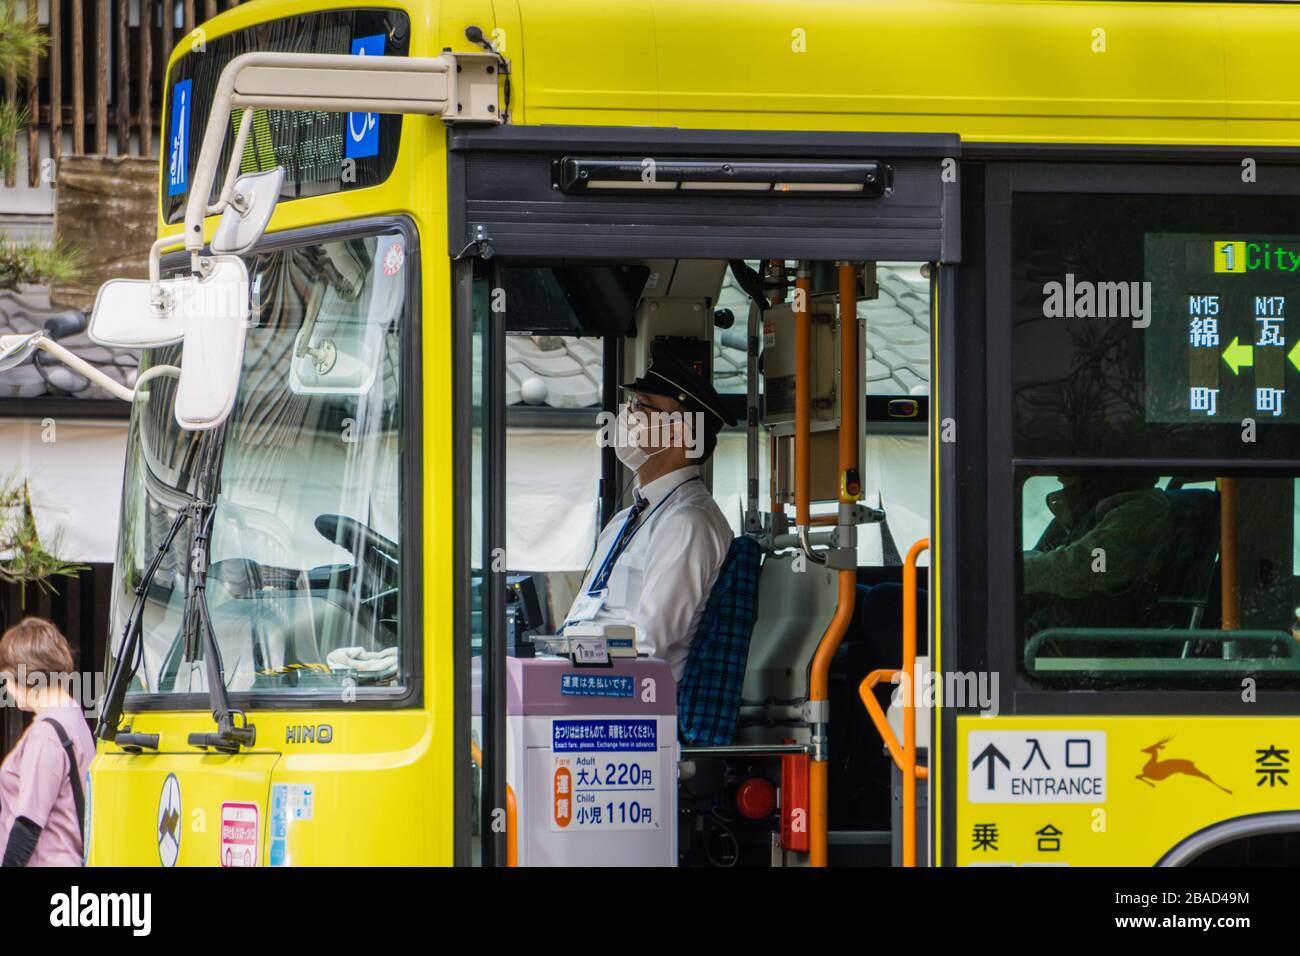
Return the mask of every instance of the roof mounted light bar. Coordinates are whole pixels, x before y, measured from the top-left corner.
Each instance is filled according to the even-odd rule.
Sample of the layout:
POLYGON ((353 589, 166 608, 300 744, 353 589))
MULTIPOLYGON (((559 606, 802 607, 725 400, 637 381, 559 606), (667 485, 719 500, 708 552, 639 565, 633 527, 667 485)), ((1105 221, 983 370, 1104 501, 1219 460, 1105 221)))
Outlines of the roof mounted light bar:
POLYGON ((886 193, 892 181, 892 168, 877 161, 845 162, 803 162, 657 159, 652 157, 623 158, 566 156, 552 163, 552 179, 555 189, 570 195, 596 191, 643 191, 647 190, 816 195, 856 195, 877 199, 886 193))

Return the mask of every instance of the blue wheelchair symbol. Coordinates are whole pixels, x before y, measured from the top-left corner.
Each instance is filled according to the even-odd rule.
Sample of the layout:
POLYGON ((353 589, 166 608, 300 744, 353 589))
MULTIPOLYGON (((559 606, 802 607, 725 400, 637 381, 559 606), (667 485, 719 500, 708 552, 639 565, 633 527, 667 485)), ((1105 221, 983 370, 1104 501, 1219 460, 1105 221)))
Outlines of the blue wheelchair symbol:
MULTIPOLYGON (((354 113, 348 113, 345 146, 345 158, 361 158, 379 155, 379 130, 378 115, 374 113, 354 113)), ((353 39, 351 51, 353 55, 368 56, 383 56, 386 38, 383 33, 371 36, 353 39)))

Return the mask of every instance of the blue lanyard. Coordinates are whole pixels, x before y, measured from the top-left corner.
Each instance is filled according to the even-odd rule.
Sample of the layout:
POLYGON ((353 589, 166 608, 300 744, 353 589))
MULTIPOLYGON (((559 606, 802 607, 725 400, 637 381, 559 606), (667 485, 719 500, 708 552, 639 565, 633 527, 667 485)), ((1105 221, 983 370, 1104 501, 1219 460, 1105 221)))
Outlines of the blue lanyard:
POLYGON ((644 507, 634 506, 630 511, 614 542, 587 590, 588 595, 596 594, 605 589, 617 560, 626 549, 635 535, 672 496, 679 488, 698 477, 694 476, 680 483, 668 492, 660 502, 647 514, 644 522, 636 522, 644 507))

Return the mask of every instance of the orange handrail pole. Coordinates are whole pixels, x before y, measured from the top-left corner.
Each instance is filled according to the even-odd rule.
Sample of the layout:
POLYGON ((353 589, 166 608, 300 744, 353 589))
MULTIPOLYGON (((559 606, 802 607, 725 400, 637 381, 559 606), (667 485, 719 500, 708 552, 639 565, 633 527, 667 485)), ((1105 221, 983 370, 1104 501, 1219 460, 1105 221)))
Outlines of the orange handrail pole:
POLYGON ((518 847, 517 808, 516 799, 512 787, 507 783, 506 790, 506 803, 507 867, 518 867, 518 847))
POLYGON ((916 725, 915 703, 918 611, 916 602, 917 562, 921 553, 929 549, 928 539, 920 539, 911 546, 905 559, 903 575, 903 665, 900 670, 882 669, 871 672, 860 684, 859 694, 873 722, 901 773, 903 784, 902 817, 903 867, 916 867, 916 781, 929 778, 928 768, 917 764, 916 725), (901 678, 903 682, 902 707, 904 739, 901 746, 874 696, 874 688, 883 679, 896 680, 901 678))
POLYGON ((874 694, 874 689, 883 679, 894 683, 902 672, 897 669, 880 669, 872 672, 862 681, 859 687, 860 697, 896 765, 901 769, 905 762, 902 748, 874 694))
MULTIPOLYGON (((904 764, 903 750, 886 716, 872 692, 881 681, 897 682, 903 672, 897 669, 880 669, 870 673, 859 685, 859 694, 878 732, 881 736, 895 764, 901 770, 904 764)), ((915 776, 919 779, 928 779, 928 768, 924 766, 915 766, 915 776)))
POLYGON ((910 547, 905 560, 903 572, 903 668, 906 684, 902 708, 904 737, 902 750, 905 762, 901 768, 903 781, 903 867, 916 867, 916 726, 915 701, 917 641, 917 562, 920 554, 930 549, 928 538, 918 540, 910 547))
POLYGON ((1240 629, 1240 603, 1238 569, 1237 531, 1239 512, 1239 491, 1237 478, 1219 478, 1220 519, 1221 629, 1230 630, 1240 629))
MULTIPOLYGON (((818 646, 811 667, 808 701, 813 747, 809 785, 809 864, 815 867, 826 867, 828 836, 828 798, 827 725, 829 714, 829 674, 831 662, 852 620, 856 602, 856 570, 840 569, 836 611, 818 646)), ((841 525, 847 524, 846 509, 858 497, 858 489, 849 487, 848 474, 858 469, 859 438, 858 433, 858 368, 857 271, 853 263, 838 263, 838 284, 841 356, 839 445, 840 499, 841 525)), ((807 430, 796 420, 796 441, 807 430)), ((797 519, 806 526, 808 515, 806 511, 797 519)), ((800 373, 808 371, 801 366, 800 373)))
MULTIPOLYGON (((836 611, 820 642, 811 666, 809 703, 814 708, 829 709, 829 677, 830 663, 848 628, 854 613, 856 598, 856 573, 851 570, 841 570, 839 574, 839 585, 836 611)), ((809 794, 809 864, 815 867, 826 867, 828 831, 828 763, 826 758, 825 717, 814 719, 813 757, 810 767, 809 794)))
MULTIPOLYGON (((517 867, 517 807, 516 800, 512 787, 507 783, 506 792, 506 824, 507 846, 507 867, 517 867)), ((483 763, 482 751, 478 744, 470 739, 471 759, 476 766, 482 769, 483 763)))

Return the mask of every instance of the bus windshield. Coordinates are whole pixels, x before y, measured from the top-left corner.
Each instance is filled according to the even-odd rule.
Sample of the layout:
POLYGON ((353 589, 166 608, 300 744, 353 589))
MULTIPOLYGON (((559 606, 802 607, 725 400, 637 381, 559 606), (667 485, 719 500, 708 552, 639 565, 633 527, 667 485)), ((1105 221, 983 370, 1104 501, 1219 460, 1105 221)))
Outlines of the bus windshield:
MULTIPOLYGON (((349 686, 388 690, 404 687, 399 613, 401 589, 401 361, 408 279, 403 235, 390 232, 285 248, 248 258, 254 300, 237 403, 226 429, 204 589, 230 692, 305 692, 349 686)), ((181 431, 172 418, 175 378, 154 378, 133 406, 113 607, 114 634, 122 634, 143 572, 179 511, 191 501, 202 433, 181 431)), ((204 693, 203 647, 195 624, 191 553, 196 529, 188 524, 177 534, 146 590, 142 643, 130 692, 156 694, 204 693)), ((147 352, 140 367, 179 363, 179 345, 147 352)))

